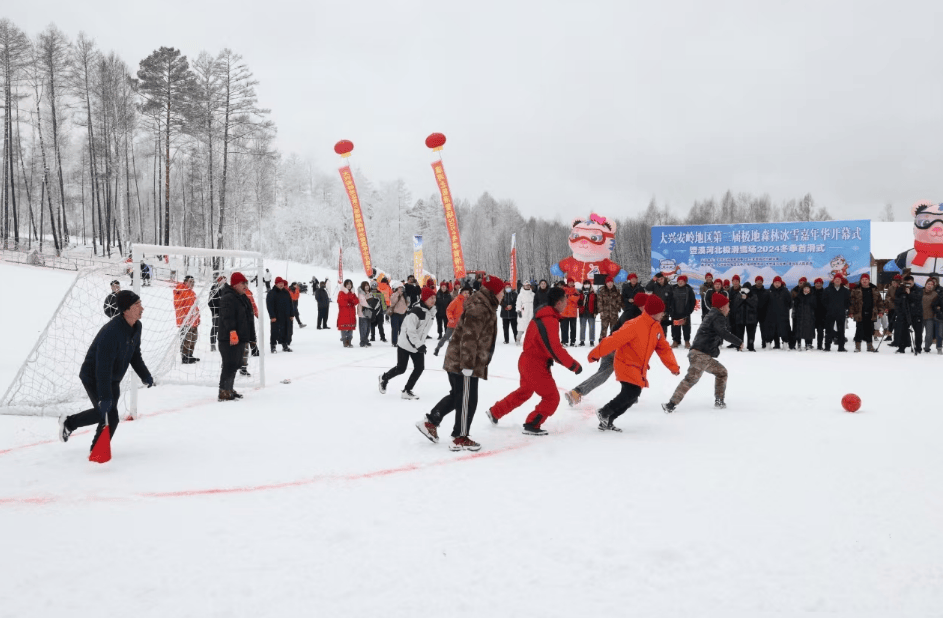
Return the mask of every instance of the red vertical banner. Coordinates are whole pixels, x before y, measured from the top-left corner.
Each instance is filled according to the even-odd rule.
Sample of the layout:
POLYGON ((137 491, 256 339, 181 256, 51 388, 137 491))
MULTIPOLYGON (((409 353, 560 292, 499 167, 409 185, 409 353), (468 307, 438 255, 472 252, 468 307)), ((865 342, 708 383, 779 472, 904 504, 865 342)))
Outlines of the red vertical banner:
POLYGON ((510 260, 510 267, 509 272, 510 276, 509 280, 512 286, 516 288, 518 277, 516 258, 516 234, 512 234, 510 260))
POLYGON ((339 287, 342 287, 344 278, 343 277, 342 250, 342 247, 339 248, 338 271, 338 281, 339 287))
POLYGON ((368 277, 372 277, 372 268, 364 221, 358 195, 355 186, 350 167, 346 166, 338 168, 352 206, 354 226, 357 234, 358 242, 365 271, 368 277))
POLYGON ((432 163, 432 166, 442 199, 448 233, 449 233, 454 274, 455 279, 462 279, 466 273, 457 220, 447 178, 444 169, 443 162, 439 160, 432 163))

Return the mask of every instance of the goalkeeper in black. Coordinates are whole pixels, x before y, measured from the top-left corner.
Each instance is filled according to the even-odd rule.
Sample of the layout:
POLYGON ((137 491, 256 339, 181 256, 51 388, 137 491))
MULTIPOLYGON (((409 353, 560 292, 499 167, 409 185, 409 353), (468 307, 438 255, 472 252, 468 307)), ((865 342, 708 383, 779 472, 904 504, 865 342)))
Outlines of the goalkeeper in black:
POLYGON ((119 313, 101 328, 89 348, 79 374, 80 379, 92 403, 92 408, 71 416, 62 415, 59 419, 59 439, 65 443, 73 431, 81 427, 98 424, 92 444, 93 449, 107 421, 110 433, 113 438, 119 420, 117 407, 120 383, 130 365, 148 388, 154 386, 154 381, 142 358, 140 349, 142 326, 140 319, 143 312, 143 306, 140 297, 132 291, 124 290, 115 294, 115 304, 119 313))

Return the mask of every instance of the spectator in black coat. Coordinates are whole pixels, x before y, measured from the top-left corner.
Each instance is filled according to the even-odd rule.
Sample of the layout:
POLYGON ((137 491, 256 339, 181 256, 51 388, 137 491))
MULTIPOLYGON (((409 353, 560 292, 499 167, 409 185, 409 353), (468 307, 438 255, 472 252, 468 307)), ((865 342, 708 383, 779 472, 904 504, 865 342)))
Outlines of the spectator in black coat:
POLYGON ((751 284, 748 282, 730 299, 731 313, 734 317, 734 325, 733 334, 743 340, 745 331, 747 336, 746 342, 748 351, 755 352, 754 342, 758 320, 758 314, 757 310, 758 298, 753 292, 751 284))
POLYGON ((404 295, 407 301, 408 306, 411 307, 420 300, 421 288, 418 284, 416 278, 412 275, 407 277, 404 287, 404 295))
POLYGON ((645 293, 644 287, 639 284, 636 273, 630 273, 626 281, 622 286, 621 291, 623 307, 623 312, 629 312, 629 319, 633 319, 641 314, 644 308, 635 306, 634 301, 635 296, 639 293, 645 293))
POLYGON ((761 335, 761 347, 765 349, 767 344, 767 337, 765 336, 766 328, 765 323, 768 310, 769 300, 768 294, 769 290, 764 287, 764 280, 762 276, 755 276, 752 292, 757 298, 758 302, 757 306, 758 320, 758 324, 761 335))
POLYGON ((227 401, 243 398, 234 388, 236 372, 242 367, 246 345, 252 341, 256 341, 254 314, 251 301, 246 294, 248 283, 244 275, 238 271, 231 274, 230 285, 224 286, 220 291, 219 327, 221 335, 218 342, 222 363, 219 386, 218 401, 227 401))
POLYGON ((816 312, 819 302, 810 284, 805 280, 799 287, 799 292, 793 300, 793 333, 799 350, 811 350, 812 343, 815 333, 816 312), (803 348, 803 341, 806 346, 803 348))
POLYGON ((154 381, 142 357, 140 348, 142 328, 140 320, 143 310, 140 297, 132 291, 120 291, 116 293, 115 305, 119 313, 100 329, 89 348, 79 373, 79 377, 94 407, 71 416, 62 415, 59 419, 59 439, 65 443, 75 429, 94 424, 98 425, 92 444, 93 451, 107 420, 110 437, 114 436, 119 420, 117 406, 120 396, 120 384, 130 365, 148 388, 154 386, 154 381))
MULTIPOLYGON (((777 276, 773 279, 772 287, 767 291, 766 316, 763 336, 766 338, 767 343, 772 343, 775 349, 781 349, 780 341, 788 343, 790 328, 789 320, 792 301, 791 293, 784 285, 781 277, 777 276)), ((761 296, 760 301, 762 307, 763 300, 761 296)))
POLYGON ((513 340, 516 341, 518 332, 517 327, 517 319, 518 317, 516 307, 518 296, 518 292, 513 289, 509 283, 505 286, 504 293, 504 297, 500 305, 501 309, 500 314, 503 323, 504 343, 509 345, 509 328, 513 335, 513 340))
POLYGON ((694 311, 696 303, 696 296, 693 289, 688 283, 688 277, 681 274, 677 279, 677 285, 672 287, 669 302, 666 306, 671 324, 672 347, 679 347, 683 337, 686 350, 691 347, 691 322, 690 317, 694 311))
POLYGON ((326 289, 326 281, 321 281, 315 293, 315 299, 318 307, 317 318, 317 329, 329 329, 327 323, 331 301, 330 296, 326 289))
POLYGON ((845 345, 845 322, 850 305, 850 290, 843 285, 844 281, 840 274, 836 274, 831 283, 823 293, 823 301, 825 308, 826 334, 825 339, 825 351, 830 351, 831 345, 833 341, 837 343, 839 352, 846 352, 845 345))
POLYGON ((894 341, 898 353, 905 353, 907 347, 913 346, 915 355, 922 351, 921 346, 923 326, 923 289, 914 283, 914 278, 910 275, 903 277, 903 284, 897 288, 895 300, 895 312, 894 341), (910 332, 911 327, 913 331, 913 341, 910 332))
POLYGON ((108 318, 113 318, 120 314, 116 302, 116 294, 121 291, 119 280, 113 280, 111 283, 111 293, 106 298, 103 305, 103 311, 108 318))
MULTIPOLYGON (((671 287, 668 282, 663 272, 658 272, 650 282, 645 287, 645 291, 651 294, 658 296, 667 307, 670 302, 671 287)), ((664 311, 661 323, 662 328, 666 333, 669 332, 671 321, 668 315, 668 311, 664 311)))
POLYGON ((541 278, 534 293, 534 307, 533 316, 543 307, 548 305, 548 295, 550 291, 550 288, 547 281, 541 278))
POLYGON ((799 336, 797 329, 799 324, 798 316, 799 306, 800 303, 797 300, 802 291, 802 287, 807 281, 807 277, 801 277, 798 281, 797 285, 791 290, 791 296, 793 301, 791 311, 791 321, 792 327, 790 332, 789 347, 790 350, 795 349, 798 342, 801 350, 801 342, 803 338, 799 336))
POLYGON ((294 308, 290 292, 287 289, 287 281, 278 276, 275 281, 275 285, 268 293, 266 297, 266 305, 270 319, 271 349, 272 353, 276 353, 276 345, 281 343, 283 351, 291 353, 290 344, 292 339, 293 327, 294 308))
POLYGON ((818 350, 824 350, 825 319, 824 288, 824 280, 821 278, 815 278, 811 294, 814 295, 816 344, 818 350))
POLYGON ((437 294, 435 303, 436 311, 435 315, 438 335, 438 339, 441 339, 448 325, 448 319, 446 314, 448 306, 453 299, 452 295, 448 288, 449 284, 446 282, 441 282, 437 294))
POLYGON ((702 318, 707 315, 709 308, 706 303, 706 296, 709 291, 713 290, 713 273, 707 272, 704 277, 704 281, 699 288, 699 292, 701 304, 702 318))

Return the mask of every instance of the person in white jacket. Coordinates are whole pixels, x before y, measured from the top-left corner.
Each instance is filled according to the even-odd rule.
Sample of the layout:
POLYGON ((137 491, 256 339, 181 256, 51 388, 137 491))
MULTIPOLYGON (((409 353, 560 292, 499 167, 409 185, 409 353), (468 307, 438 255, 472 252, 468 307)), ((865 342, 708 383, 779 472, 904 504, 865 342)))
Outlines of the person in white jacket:
POLYGON ((533 317, 534 309, 534 300, 535 296, 530 282, 525 282, 521 291, 519 292, 516 307, 518 314, 518 335, 516 339, 517 345, 522 345, 525 333, 527 332, 527 326, 533 317))
POLYGON ((413 369, 401 394, 401 398, 414 400, 419 399, 412 390, 424 370, 424 356, 426 352, 425 342, 430 330, 435 323, 436 310, 435 306, 436 296, 435 290, 427 287, 422 287, 420 300, 412 305, 408 311, 402 324, 397 343, 397 365, 379 377, 379 389, 381 394, 385 394, 389 380, 406 372, 409 360, 412 359, 413 369))

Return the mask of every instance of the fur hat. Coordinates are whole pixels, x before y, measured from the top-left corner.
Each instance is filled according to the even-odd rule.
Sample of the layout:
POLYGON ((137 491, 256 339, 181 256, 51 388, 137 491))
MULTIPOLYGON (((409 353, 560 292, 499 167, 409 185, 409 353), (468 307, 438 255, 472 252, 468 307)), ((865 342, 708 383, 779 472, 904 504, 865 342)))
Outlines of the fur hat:
POLYGON ((645 311, 648 315, 652 316, 665 311, 665 305, 661 298, 653 294, 646 299, 645 307, 645 311))
POLYGON ((425 303, 426 300, 430 298, 435 297, 436 293, 434 288, 424 287, 421 291, 421 302, 425 303))
POLYGON ((233 273, 230 277, 230 287, 240 284, 238 283, 248 283, 246 277, 242 273, 237 271, 233 273))
POLYGON ((496 296, 504 290, 505 282, 498 277, 491 275, 486 275, 481 285, 486 288, 496 296))
POLYGON ((725 296, 721 294, 716 294, 711 297, 711 304, 712 308, 720 308, 727 305, 729 303, 729 299, 725 296))
POLYGON ((139 301, 140 297, 132 291, 128 290, 123 290, 116 293, 115 298, 115 304, 119 311, 119 312, 123 313, 133 305, 139 301))
POLYGON ((563 289, 559 288, 552 288, 547 295, 548 305, 552 307, 556 304, 561 300, 566 298, 566 293, 563 289))

